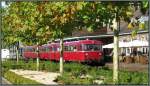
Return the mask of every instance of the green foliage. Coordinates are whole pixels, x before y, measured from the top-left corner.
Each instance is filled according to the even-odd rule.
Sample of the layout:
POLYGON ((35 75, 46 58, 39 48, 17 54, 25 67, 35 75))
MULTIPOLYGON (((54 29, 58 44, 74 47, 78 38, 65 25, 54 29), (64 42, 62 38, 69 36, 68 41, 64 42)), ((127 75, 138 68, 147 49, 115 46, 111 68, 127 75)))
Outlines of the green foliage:
POLYGON ((78 77, 76 77, 70 73, 66 72, 62 75, 64 76, 60 76, 56 79, 59 81, 57 82, 61 84, 72 85, 89 85, 93 82, 92 81, 91 79, 81 79, 78 77))
POLYGON ((40 83, 39 83, 33 80, 28 79, 14 73, 15 72, 7 71, 8 72, 4 73, 4 78, 5 78, 13 84, 42 84, 40 83))
MULTIPOLYGON (((39 42, 41 44, 45 43, 52 38, 52 39, 59 38, 66 36, 70 36, 72 32, 76 29, 79 29, 79 27, 86 27, 88 31, 92 32, 96 29, 98 29, 102 28, 104 24, 107 25, 112 25, 112 21, 115 17, 116 12, 117 14, 117 21, 121 18, 125 20, 125 21, 129 21, 129 18, 133 16, 133 9, 131 5, 130 6, 130 1, 126 1, 122 2, 114 1, 105 2, 100 2, 50 2, 11 2, 7 8, 3 8, 2 11, 2 23, 3 39, 6 45, 9 45, 16 42, 17 41, 21 41, 25 43, 27 45, 32 45, 37 43, 35 42, 39 42)), ((142 12, 146 12, 148 8, 148 1, 139 1, 140 4, 141 2, 141 10, 142 12)))
POLYGON ((111 20, 114 18, 112 14, 111 15, 110 11, 105 7, 106 6, 98 2, 86 2, 81 11, 80 9, 79 11, 76 16, 76 17, 78 21, 78 26, 84 27, 88 28, 86 29, 91 32, 95 30, 95 29, 99 29, 103 27, 103 23, 106 24, 110 23, 109 22, 109 18, 111 20))
POLYGON ((123 71, 125 72, 119 72, 119 81, 120 79, 119 84, 147 84, 148 77, 148 73, 134 72, 129 72, 123 71))
MULTIPOLYGON (((107 68, 108 67, 95 67, 81 64, 77 63, 69 62, 71 63, 65 63, 64 66, 64 73, 63 75, 58 77, 56 81, 61 84, 93 84, 93 80, 99 79, 102 75, 104 78, 104 84, 113 84, 113 80, 112 79, 113 72, 112 70, 107 68), (93 77, 91 78, 81 79, 80 76, 82 75, 89 75, 93 77)), ((136 72, 120 71, 119 74, 119 84, 148 84, 148 73, 142 72, 136 72)), ((36 70, 36 61, 31 60, 30 59, 28 63, 23 62, 25 61, 20 60, 20 61, 17 66, 16 61, 10 60, 7 61, 2 63, 3 71, 5 71, 4 74, 10 69, 17 69, 32 70, 36 70)), ((40 71, 55 72, 59 72, 59 64, 58 62, 44 61, 40 61, 40 71)))

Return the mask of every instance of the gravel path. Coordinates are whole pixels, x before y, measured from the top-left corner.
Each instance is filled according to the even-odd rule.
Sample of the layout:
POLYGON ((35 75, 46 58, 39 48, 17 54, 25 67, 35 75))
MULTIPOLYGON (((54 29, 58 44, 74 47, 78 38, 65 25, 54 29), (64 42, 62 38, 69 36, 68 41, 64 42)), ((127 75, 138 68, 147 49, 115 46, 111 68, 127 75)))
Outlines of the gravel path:
POLYGON ((26 78, 28 78, 36 81, 46 85, 59 85, 57 83, 53 81, 53 79, 54 81, 56 77, 60 75, 59 73, 47 72, 34 71, 28 70, 9 70, 11 71, 26 78))
POLYGON ((9 81, 2 77, 2 85, 6 84, 5 85, 7 84, 8 85, 12 84, 9 82, 9 81))

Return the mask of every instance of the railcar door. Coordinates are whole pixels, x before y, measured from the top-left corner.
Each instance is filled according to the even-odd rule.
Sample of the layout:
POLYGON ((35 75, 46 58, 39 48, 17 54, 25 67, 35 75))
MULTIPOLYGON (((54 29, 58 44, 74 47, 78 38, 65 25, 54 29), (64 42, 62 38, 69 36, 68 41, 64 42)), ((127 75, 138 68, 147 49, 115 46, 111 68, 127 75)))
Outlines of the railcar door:
POLYGON ((59 61, 60 57, 60 48, 61 47, 57 46, 55 48, 55 55, 54 53, 55 57, 55 60, 58 61, 59 61))
POLYGON ((45 59, 48 60, 49 58, 49 54, 50 50, 49 47, 45 47, 45 59))
POLYGON ((39 58, 42 59, 43 59, 43 54, 42 56, 43 49, 42 48, 44 47, 39 47, 39 58))
POLYGON ((52 50, 52 47, 50 46, 46 47, 48 48, 48 59, 51 60, 53 60, 50 58, 52 58, 51 54, 52 50))
POLYGON ((75 53, 76 55, 75 59, 76 57, 76 61, 81 62, 85 61, 84 60, 84 55, 85 57, 84 52, 82 48, 82 44, 78 44, 80 45, 77 45, 78 51, 75 53))
POLYGON ((78 52, 77 46, 73 45, 68 45, 64 47, 66 48, 63 50, 65 50, 64 55, 64 60, 69 61, 77 61, 78 59, 77 60, 78 56, 77 52, 78 52))
POLYGON ((50 49, 50 60, 54 60, 55 55, 54 46, 51 46, 50 49))
POLYGON ((52 60, 56 60, 54 61, 58 60, 58 55, 56 54, 58 54, 57 50, 57 46, 56 45, 52 45, 54 46, 51 46, 50 59, 52 60))

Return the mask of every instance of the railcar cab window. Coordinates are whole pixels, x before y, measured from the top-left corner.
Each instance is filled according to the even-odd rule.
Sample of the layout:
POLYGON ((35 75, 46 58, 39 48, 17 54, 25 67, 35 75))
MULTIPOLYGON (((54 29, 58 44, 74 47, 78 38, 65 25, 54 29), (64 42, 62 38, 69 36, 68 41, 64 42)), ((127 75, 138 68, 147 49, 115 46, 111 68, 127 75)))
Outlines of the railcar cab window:
POLYGON ((87 44, 83 45, 83 50, 86 51, 97 51, 102 49, 102 46, 97 44, 87 44))

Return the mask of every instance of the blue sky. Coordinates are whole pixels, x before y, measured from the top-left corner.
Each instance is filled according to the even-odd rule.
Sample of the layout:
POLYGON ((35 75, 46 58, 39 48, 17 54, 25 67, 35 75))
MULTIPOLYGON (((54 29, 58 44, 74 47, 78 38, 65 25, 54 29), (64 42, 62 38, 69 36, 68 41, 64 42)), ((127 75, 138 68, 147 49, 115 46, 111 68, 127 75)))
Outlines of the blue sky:
POLYGON ((1 2, 2 6, 2 7, 6 7, 6 5, 4 1, 1 2))

